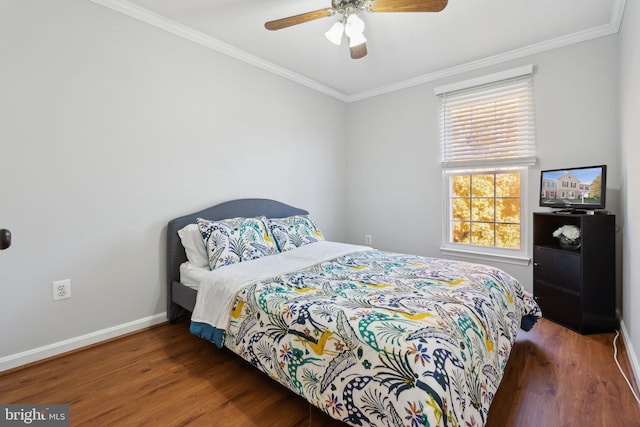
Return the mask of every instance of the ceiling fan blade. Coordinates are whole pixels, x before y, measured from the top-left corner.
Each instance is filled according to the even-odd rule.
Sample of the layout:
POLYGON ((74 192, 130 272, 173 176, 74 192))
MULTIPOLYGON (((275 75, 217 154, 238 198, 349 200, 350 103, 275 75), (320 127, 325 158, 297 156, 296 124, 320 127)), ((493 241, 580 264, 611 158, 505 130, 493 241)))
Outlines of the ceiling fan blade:
POLYGON ((366 43, 363 43, 350 48, 351 58, 354 59, 358 59, 362 58, 368 54, 367 50, 366 43))
POLYGON ((299 24, 322 18, 330 16, 336 12, 331 8, 326 8, 280 19, 272 21, 265 23, 265 28, 269 30, 278 30, 299 24))
POLYGON ((438 12, 443 10, 448 4, 448 0, 373 0, 370 8, 372 12, 438 12))

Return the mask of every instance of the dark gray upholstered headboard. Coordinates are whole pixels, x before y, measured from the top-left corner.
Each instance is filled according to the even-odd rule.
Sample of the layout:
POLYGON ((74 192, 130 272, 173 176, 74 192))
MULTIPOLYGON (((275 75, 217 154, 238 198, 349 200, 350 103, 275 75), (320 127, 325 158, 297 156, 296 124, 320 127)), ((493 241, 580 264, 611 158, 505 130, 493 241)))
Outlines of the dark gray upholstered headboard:
POLYGON ((167 316, 172 322, 193 308, 184 306, 192 304, 180 304, 180 295, 174 295, 174 289, 185 289, 180 283, 180 265, 187 260, 185 250, 176 231, 191 223, 195 223, 197 218, 202 218, 212 220, 218 220, 237 217, 255 217, 263 215, 270 218, 279 218, 294 215, 308 215, 307 211, 277 201, 266 199, 239 199, 222 203, 200 211, 173 219, 168 223, 167 248, 167 316))

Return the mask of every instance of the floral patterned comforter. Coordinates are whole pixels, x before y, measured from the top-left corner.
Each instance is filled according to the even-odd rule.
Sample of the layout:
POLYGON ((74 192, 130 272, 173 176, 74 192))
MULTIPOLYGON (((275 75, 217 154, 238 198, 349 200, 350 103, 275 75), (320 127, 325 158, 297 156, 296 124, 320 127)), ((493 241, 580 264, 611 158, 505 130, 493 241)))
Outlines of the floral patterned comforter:
POLYGON ((334 418, 355 426, 481 426, 486 423, 488 411, 499 384, 519 327, 529 328, 541 315, 539 307, 515 279, 498 269, 483 265, 370 250, 350 254, 297 271, 253 282, 238 293, 231 311, 231 318, 224 345, 334 418))

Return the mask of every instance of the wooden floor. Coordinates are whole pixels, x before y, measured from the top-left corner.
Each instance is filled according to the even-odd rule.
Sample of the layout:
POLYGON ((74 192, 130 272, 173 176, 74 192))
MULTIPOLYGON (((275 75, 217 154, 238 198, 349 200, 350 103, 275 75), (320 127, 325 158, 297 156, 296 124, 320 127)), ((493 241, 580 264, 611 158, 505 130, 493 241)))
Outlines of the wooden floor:
MULTIPOLYGON (((313 426, 342 426, 305 402, 231 353, 189 334, 188 323, 166 324, 63 356, 0 374, 0 404, 18 403, 41 404, 70 403, 71 426, 87 425, 150 426, 313 426)), ((529 426, 572 426, 625 427, 640 426, 640 408, 613 362, 612 334, 582 336, 543 319, 528 333, 520 332, 489 415, 488 427, 529 426)), ((622 342, 618 339, 619 357, 628 373, 630 369, 622 342)))

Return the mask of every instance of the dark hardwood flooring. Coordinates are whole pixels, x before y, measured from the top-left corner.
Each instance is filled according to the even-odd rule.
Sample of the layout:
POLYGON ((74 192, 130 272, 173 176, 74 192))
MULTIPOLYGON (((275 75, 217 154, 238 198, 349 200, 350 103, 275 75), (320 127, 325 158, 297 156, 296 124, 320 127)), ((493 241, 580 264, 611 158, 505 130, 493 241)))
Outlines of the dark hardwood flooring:
MULTIPOLYGON (((175 325, 165 324, 31 365, 0 373, 0 404, 21 403, 40 404, 69 403, 71 425, 120 426, 296 426, 329 427, 345 425, 331 419, 230 352, 189 334, 187 321, 175 325)), ((640 408, 613 362, 612 333, 583 336, 543 319, 531 332, 520 332, 489 414, 487 427, 532 426, 558 427, 583 426, 640 426, 640 408)), ((618 339, 619 359, 627 372, 631 371, 625 348, 618 339)))

